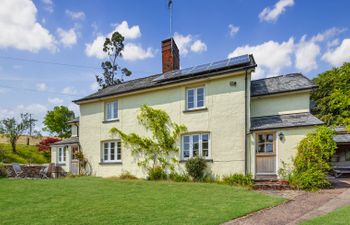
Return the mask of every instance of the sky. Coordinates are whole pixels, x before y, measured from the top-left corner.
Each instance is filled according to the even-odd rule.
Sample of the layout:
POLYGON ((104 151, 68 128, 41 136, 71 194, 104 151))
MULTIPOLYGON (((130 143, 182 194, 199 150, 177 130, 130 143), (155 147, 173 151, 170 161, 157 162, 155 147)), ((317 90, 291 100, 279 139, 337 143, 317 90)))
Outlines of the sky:
MULTIPOLYGON (((130 79, 143 77, 161 72, 161 55, 160 42, 171 35, 169 27, 169 13, 166 0, 123 0, 0 0, 0 119, 10 117, 18 117, 20 113, 31 113, 38 121, 35 129, 40 130, 44 127, 41 122, 47 111, 58 105, 65 105, 79 115, 79 108, 71 101, 95 92, 98 88, 94 76, 101 73, 100 64, 105 58, 102 49, 104 39, 114 31, 120 32, 125 38, 125 47, 122 58, 117 62, 123 67, 127 67, 133 73, 130 79)), ((258 79, 296 72, 300 72, 310 78, 350 60, 350 1, 346 0, 327 1, 297 0, 222 0, 218 1, 188 0, 173 0, 173 35, 180 50, 180 64, 182 68, 203 64, 245 54, 253 54, 258 65, 252 79, 258 79)))

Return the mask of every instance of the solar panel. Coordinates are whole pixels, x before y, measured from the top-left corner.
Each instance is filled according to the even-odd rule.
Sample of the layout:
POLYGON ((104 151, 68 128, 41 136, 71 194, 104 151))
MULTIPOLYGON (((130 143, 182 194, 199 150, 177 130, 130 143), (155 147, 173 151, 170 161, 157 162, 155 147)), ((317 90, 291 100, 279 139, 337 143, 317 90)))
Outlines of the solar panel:
POLYGON ((187 75, 199 73, 207 71, 212 71, 218 69, 235 66, 243 64, 247 64, 250 63, 250 59, 249 55, 245 54, 247 55, 243 55, 236 57, 235 57, 228 59, 210 63, 184 69, 180 70, 171 71, 161 75, 152 81, 159 81, 171 79, 173 78, 187 76, 187 75))

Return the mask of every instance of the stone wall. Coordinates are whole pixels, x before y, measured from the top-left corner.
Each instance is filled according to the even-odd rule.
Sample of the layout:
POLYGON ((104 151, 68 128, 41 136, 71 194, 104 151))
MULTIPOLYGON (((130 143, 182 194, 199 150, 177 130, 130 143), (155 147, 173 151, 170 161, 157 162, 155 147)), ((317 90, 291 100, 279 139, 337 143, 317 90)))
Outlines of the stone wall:
MULTIPOLYGON (((21 177, 34 178, 41 178, 40 171, 45 167, 49 165, 42 164, 44 165, 39 164, 33 165, 35 164, 32 165, 20 165, 23 172, 23 176, 22 174, 21 177)), ((57 175, 58 173, 58 177, 61 176, 65 176, 65 172, 63 170, 60 166, 53 166, 52 169, 52 171, 48 171, 48 177, 57 177, 56 173, 57 175)), ((8 177, 14 177, 16 176, 11 164, 4 164, 5 168, 7 169, 8 177)))

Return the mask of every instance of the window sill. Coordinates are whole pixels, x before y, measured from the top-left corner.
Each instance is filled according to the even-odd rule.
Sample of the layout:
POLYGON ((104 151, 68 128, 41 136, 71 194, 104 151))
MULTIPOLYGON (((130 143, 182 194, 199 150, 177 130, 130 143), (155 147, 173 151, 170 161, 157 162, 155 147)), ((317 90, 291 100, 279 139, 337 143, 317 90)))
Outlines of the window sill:
MULTIPOLYGON (((213 159, 205 159, 206 163, 207 162, 213 163, 213 159)), ((183 159, 178 162, 182 163, 186 162, 189 160, 187 159, 183 159)))
POLYGON ((185 113, 195 112, 202 111, 206 111, 209 109, 206 107, 202 108, 189 109, 182 111, 185 113))
POLYGON ((99 165, 115 165, 122 164, 122 162, 100 162, 99 165))
POLYGON ((119 122, 119 119, 114 119, 112 120, 105 120, 101 122, 103 123, 108 123, 119 122))
POLYGON ((58 166, 66 166, 66 163, 57 163, 58 166))

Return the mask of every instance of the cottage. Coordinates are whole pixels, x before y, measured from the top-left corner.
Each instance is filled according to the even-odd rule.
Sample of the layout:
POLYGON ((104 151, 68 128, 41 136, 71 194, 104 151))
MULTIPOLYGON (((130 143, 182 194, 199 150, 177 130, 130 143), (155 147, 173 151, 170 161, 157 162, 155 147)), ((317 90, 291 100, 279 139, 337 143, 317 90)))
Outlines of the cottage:
POLYGON ((117 136, 112 136, 109 132, 111 128, 116 127, 127 133, 134 132, 143 135, 147 135, 144 129, 137 123, 137 116, 140 106, 144 104, 166 111, 174 122, 186 125, 189 131, 181 135, 178 144, 181 150, 178 157, 182 166, 187 159, 198 155, 206 159, 213 174, 224 175, 237 172, 242 173, 251 173, 257 178, 268 176, 276 178, 282 161, 289 162, 296 152, 296 147, 298 143, 305 135, 323 122, 313 116, 310 112, 310 93, 315 86, 308 78, 299 73, 283 75, 275 77, 252 81, 251 77, 257 65, 252 55, 243 55, 229 59, 188 68, 180 69, 179 51, 173 39, 162 40, 162 73, 124 82, 120 84, 108 87, 74 102, 80 106, 80 120, 72 123, 74 134, 72 138, 56 143, 52 148, 52 162, 62 164, 65 170, 69 171, 73 152, 78 150, 83 152, 91 167, 93 175, 105 177, 118 175, 127 170, 138 177, 145 177, 145 172, 137 166, 137 160, 131 154, 130 149, 126 148, 117 136))

